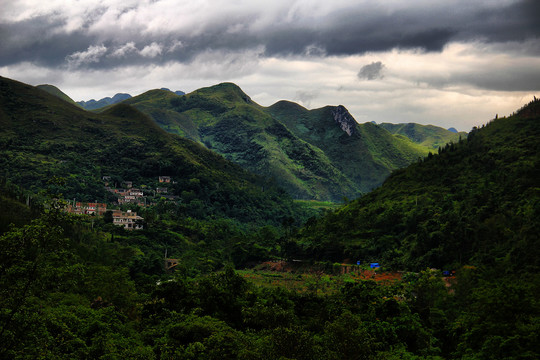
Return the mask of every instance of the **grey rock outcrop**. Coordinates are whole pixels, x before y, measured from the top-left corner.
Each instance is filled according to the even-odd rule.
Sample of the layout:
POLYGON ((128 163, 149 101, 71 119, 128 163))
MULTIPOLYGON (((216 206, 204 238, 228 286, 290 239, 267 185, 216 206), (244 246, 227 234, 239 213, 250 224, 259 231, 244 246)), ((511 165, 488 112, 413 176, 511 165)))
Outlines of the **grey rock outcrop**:
POLYGON ((338 105, 332 112, 335 121, 339 124, 340 128, 344 131, 350 136, 355 133, 355 129, 357 122, 343 105, 338 105))

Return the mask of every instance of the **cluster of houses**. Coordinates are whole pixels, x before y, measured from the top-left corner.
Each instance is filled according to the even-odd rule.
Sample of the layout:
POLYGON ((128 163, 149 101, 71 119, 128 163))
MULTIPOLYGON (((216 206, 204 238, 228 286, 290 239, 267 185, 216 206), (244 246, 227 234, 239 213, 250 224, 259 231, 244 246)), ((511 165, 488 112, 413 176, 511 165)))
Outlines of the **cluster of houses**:
POLYGON ((76 202, 74 201, 67 204, 66 211, 69 213, 80 215, 92 215, 103 216, 107 210, 107 204, 103 203, 92 203, 76 202))
MULTIPOLYGON (((109 186, 110 178, 109 176, 104 176, 103 179, 106 189, 117 196, 117 201, 118 205, 129 204, 133 204, 144 207, 154 204, 152 203, 148 203, 144 191, 137 188, 133 188, 133 183, 130 181, 123 181, 124 188, 114 188, 109 186)), ((165 186, 159 186, 152 190, 144 190, 148 193, 151 192, 155 195, 159 195, 162 197, 170 198, 174 200, 175 196, 169 196, 168 193, 169 189, 165 186)), ((158 181, 164 185, 172 183, 171 176, 159 176, 158 181)))
MULTIPOLYGON (((117 205, 133 204, 145 207, 152 204, 147 204, 147 199, 141 189, 134 188, 131 181, 122 182, 125 188, 113 188, 108 186, 112 177, 104 176, 103 179, 106 189, 117 196, 117 205)), ((125 211, 114 209, 112 211, 113 224, 123 227, 128 230, 139 230, 143 228, 143 223, 144 219, 135 212, 129 210, 125 211)), ((66 210, 69 213, 81 215, 90 215, 103 216, 107 211, 107 204, 95 202, 77 202, 74 200, 67 205, 66 210)), ((156 188, 155 193, 167 197, 172 197, 167 195, 168 191, 168 187, 162 186, 156 188)), ((159 176, 159 183, 167 184, 172 182, 171 177, 167 176, 159 176)))
POLYGON ((117 201, 119 205, 128 204, 135 204, 139 206, 146 206, 146 199, 142 190, 136 188, 120 189, 111 188, 107 187, 107 190, 111 192, 117 196, 117 201))
MULTIPOLYGON (((143 224, 144 218, 137 215, 137 213, 130 210, 124 211, 117 209, 111 210, 113 222, 114 225, 122 226, 127 230, 138 230, 143 229, 143 224)), ((103 216, 107 211, 107 204, 94 202, 96 203, 77 202, 73 201, 67 205, 66 210, 68 213, 80 215, 90 215, 103 216)))

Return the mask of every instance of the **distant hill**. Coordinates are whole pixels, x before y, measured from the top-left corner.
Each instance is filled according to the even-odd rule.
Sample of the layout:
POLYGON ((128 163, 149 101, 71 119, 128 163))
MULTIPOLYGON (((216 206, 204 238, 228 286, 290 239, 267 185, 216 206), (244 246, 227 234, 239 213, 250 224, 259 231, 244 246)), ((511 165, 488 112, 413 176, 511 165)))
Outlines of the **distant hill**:
MULTIPOLYGON (((80 101, 76 103, 86 110, 95 110, 103 108, 107 106, 113 105, 133 97, 129 94, 125 93, 118 93, 111 97, 106 97, 96 101, 96 100, 92 99, 88 101, 80 101)), ((167 88, 162 88, 160 89, 174 94, 180 96, 186 94, 182 91, 178 90, 174 92, 167 88)))
POLYGON ((78 106, 76 102, 73 100, 67 95, 59 89, 56 86, 47 84, 42 84, 44 85, 39 85, 35 87, 39 89, 47 92, 60 98, 65 101, 78 106))
POLYGON ((118 103, 124 100, 128 99, 132 97, 130 94, 124 93, 118 93, 111 97, 106 97, 101 99, 97 101, 93 99, 88 101, 80 101, 76 103, 86 110, 94 110, 118 103))
POLYGON ((163 131, 149 117, 133 107, 125 104, 116 104, 100 114, 85 111, 48 93, 31 86, 0 77, 0 177, 34 192, 48 189, 61 192, 65 198, 86 201, 109 201, 111 196, 103 187, 102 176, 110 176, 119 181, 128 180, 139 186, 156 183, 159 175, 171 176, 175 182, 171 194, 178 196, 180 209, 186 216, 201 217, 230 217, 242 222, 268 222, 279 223, 283 217, 293 216, 293 202, 283 191, 264 179, 254 175, 194 142, 163 131), (60 185, 47 182, 56 177, 63 179, 60 185))
POLYGON ((124 101, 150 116, 165 130, 191 139, 222 155, 252 172, 274 179, 295 198, 340 201, 344 198, 355 198, 380 185, 392 171, 403 167, 452 141, 456 142, 464 133, 456 134, 438 127, 413 124, 358 124, 343 106, 328 106, 320 109, 308 110, 295 103, 282 101, 266 108, 255 103, 235 84, 226 83, 197 90, 187 95, 180 91, 173 92, 166 88, 149 91, 133 98, 128 94, 120 94, 98 101, 78 102, 86 109, 102 112, 115 103, 124 101))
MULTIPOLYGON (((480 129, 473 129, 466 139, 443 147, 439 155, 430 156, 405 168, 394 172, 381 187, 318 221, 310 223, 300 232, 297 249, 303 249, 305 258, 338 261, 346 259, 381 262, 382 266, 400 269, 419 270, 429 267, 453 269, 465 264, 493 266, 494 261, 500 261, 505 271, 539 271, 540 195, 540 101, 535 100, 509 118, 498 118, 480 129)), ((301 257, 302 252, 289 256, 301 257)))
POLYGON ((295 103, 282 101, 266 108, 256 103, 235 84, 224 83, 214 86, 200 89, 181 97, 164 90, 152 90, 125 101, 152 117, 165 130, 193 139, 253 172, 276 179, 293 197, 302 199, 339 200, 345 198, 355 198, 381 184, 392 171, 408 164, 426 155, 432 147, 416 144, 403 136, 395 135, 372 123, 358 124, 343 106, 330 106, 320 109, 308 110, 295 103))
POLYGON ((447 143, 459 141, 460 137, 465 138, 468 134, 465 132, 459 132, 453 128, 447 130, 433 125, 424 125, 413 123, 399 124, 381 123, 380 126, 394 134, 402 135, 416 143, 425 147, 437 150, 440 147, 444 147, 447 143))

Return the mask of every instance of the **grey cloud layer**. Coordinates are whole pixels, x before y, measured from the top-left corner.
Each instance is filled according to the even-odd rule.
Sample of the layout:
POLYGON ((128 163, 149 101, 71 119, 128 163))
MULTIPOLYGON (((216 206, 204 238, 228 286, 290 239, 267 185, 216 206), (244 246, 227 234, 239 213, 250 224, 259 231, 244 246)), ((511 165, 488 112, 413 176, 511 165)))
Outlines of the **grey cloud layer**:
MULTIPOLYGON (((7 65, 23 61, 29 61, 51 66, 62 65, 72 54, 86 52, 93 46, 104 46, 106 50, 97 61, 80 64, 95 67, 107 67, 148 62, 188 61, 201 52, 210 49, 214 50, 235 51, 260 46, 264 47, 264 54, 270 56, 301 55, 306 53, 308 48, 314 46, 329 55, 347 55, 398 48, 404 49, 417 48, 429 51, 440 51, 449 41, 456 40, 465 41, 479 39, 488 42, 520 41, 540 37, 540 2, 533 0, 524 0, 505 6, 467 5, 470 1, 446 3, 429 6, 415 6, 413 1, 407 8, 390 9, 364 5, 360 6, 350 5, 319 17, 315 14, 309 17, 301 14, 288 20, 278 19, 262 27, 254 26, 259 17, 254 12, 233 17, 225 17, 219 21, 200 21, 203 28, 198 31, 181 30, 175 31, 164 28, 157 33, 145 31, 144 14, 129 29, 115 26, 112 22, 109 34, 105 28, 100 31, 89 31, 92 25, 100 21, 106 11, 102 8, 93 10, 83 19, 80 29, 68 32, 63 30, 68 20, 58 16, 41 16, 13 23, 0 23, 0 65, 7 65), (162 47, 162 51, 154 56, 144 56, 140 51, 153 43, 162 47), (134 43, 135 50, 116 57, 110 55, 130 42, 134 43), (182 47, 170 51, 178 41, 182 43, 182 47), (240 31, 229 31, 236 26, 240 31)), ((276 16, 283 16, 278 11, 276 16)))

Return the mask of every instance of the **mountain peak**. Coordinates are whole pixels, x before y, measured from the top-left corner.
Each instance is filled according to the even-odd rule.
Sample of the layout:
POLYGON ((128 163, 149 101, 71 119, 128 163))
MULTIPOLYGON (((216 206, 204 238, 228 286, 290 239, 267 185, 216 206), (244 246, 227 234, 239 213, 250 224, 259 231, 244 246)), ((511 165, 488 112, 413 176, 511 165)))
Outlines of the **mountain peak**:
POLYGON ((334 109, 332 110, 332 114, 335 121, 339 124, 340 128, 344 131, 350 136, 355 133, 355 129, 357 122, 343 105, 339 105, 334 109))
POLYGON ((162 90, 174 93, 175 94, 180 96, 185 95, 185 92, 180 90, 173 91, 168 88, 163 87, 159 90, 162 90))
POLYGON ((117 93, 111 98, 111 102, 112 100, 113 104, 115 104, 124 100, 128 99, 132 97, 130 94, 124 93, 117 93))
POLYGON ((225 82, 210 87, 197 90, 197 92, 206 94, 211 93, 217 94, 223 99, 229 101, 233 101, 240 100, 250 105, 252 102, 251 98, 237 85, 233 83, 229 82, 225 82))

